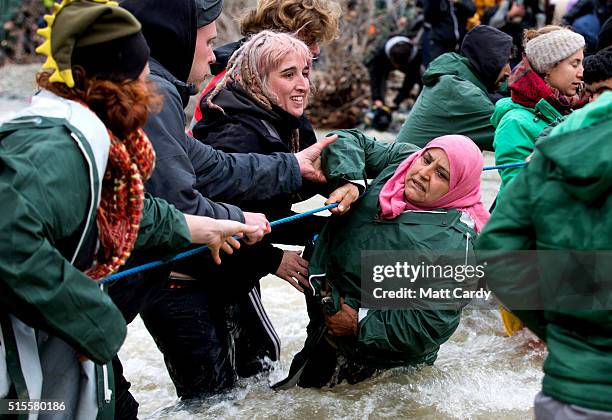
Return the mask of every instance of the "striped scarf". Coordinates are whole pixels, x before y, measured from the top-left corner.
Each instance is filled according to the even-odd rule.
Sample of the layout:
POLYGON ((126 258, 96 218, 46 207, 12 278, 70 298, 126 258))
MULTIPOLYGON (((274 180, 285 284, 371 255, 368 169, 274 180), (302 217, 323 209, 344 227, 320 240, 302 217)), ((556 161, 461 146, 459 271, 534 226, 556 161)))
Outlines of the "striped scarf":
POLYGON ((154 168, 155 160, 155 154, 152 145, 143 130, 139 129, 131 134, 124 140, 119 139, 109 130, 111 143, 106 171, 102 183, 101 199, 97 215, 97 224, 101 249, 97 254, 94 265, 85 273, 94 280, 100 280, 118 270, 128 259, 135 244, 143 211, 144 195, 144 183, 150 176, 154 168))

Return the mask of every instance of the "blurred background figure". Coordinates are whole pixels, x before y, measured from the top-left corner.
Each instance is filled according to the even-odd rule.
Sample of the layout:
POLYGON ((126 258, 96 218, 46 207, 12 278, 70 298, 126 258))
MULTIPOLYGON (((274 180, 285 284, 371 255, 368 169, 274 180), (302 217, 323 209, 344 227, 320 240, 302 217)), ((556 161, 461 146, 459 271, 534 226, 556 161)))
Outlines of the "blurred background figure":
POLYGON ((597 51, 597 42, 599 33, 602 26, 612 15, 612 1, 608 0, 580 0, 571 6, 561 20, 561 24, 565 26, 571 26, 574 31, 582 35, 586 41, 586 50, 587 54, 597 51))
POLYGON ((408 98, 415 84, 421 84, 422 53, 422 41, 426 26, 423 17, 419 16, 408 28, 387 37, 380 43, 374 53, 367 57, 365 61, 370 78, 370 86, 372 98, 372 113, 371 122, 365 122, 378 130, 383 131, 387 129, 391 121, 391 112, 398 109, 403 101, 408 98), (392 70, 399 70, 403 75, 403 82, 391 104, 386 103, 387 80, 392 70))
POLYGON ((467 20, 475 14, 476 8, 472 0, 423 0, 424 13, 426 22, 432 26, 427 40, 424 44, 425 48, 424 53, 424 62, 428 64, 443 53, 456 51, 461 44, 463 38, 467 31, 467 20))
POLYGON ((524 49, 522 44, 523 40, 523 32, 528 29, 543 27, 546 23, 546 5, 538 0, 502 0, 497 6, 487 9, 482 19, 482 23, 499 29, 513 37, 513 41, 515 49, 511 61, 511 66, 513 67, 520 62, 524 49))

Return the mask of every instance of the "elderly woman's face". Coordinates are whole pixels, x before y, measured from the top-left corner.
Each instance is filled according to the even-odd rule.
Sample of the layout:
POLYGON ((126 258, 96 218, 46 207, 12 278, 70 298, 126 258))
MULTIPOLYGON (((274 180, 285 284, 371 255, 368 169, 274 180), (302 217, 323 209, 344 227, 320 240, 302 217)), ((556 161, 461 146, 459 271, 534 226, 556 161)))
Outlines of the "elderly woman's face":
POLYGON ((428 150, 412 164, 407 173, 405 179, 404 196, 407 201, 414 204, 429 204, 439 199, 449 191, 450 173, 450 164, 447 156, 444 150, 440 148, 433 148, 428 150))
POLYGON ((287 55, 276 69, 269 74, 267 83, 269 91, 277 97, 278 101, 277 105, 292 115, 299 117, 304 113, 304 109, 307 103, 307 99, 310 89, 310 83, 308 78, 310 70, 309 63, 299 57, 297 53, 294 52, 287 55))

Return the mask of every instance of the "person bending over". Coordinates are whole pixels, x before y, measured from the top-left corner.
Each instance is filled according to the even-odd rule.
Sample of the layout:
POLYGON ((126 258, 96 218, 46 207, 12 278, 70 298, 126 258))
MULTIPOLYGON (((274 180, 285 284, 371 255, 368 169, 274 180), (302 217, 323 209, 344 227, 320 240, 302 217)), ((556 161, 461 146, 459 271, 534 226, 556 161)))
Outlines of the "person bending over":
MULTIPOLYGON (((309 267, 309 277, 315 293, 307 299, 310 320, 305 348, 294 357, 289 377, 276 387, 283 389, 295 384, 304 387, 333 386, 345 379, 353 384, 370 376, 380 369, 434 362, 441 345, 450 338, 459 323, 463 303, 448 309, 432 306, 421 309, 370 309, 362 299, 366 279, 361 278, 361 252, 370 250, 383 251, 405 250, 426 253, 433 250, 460 254, 460 264, 473 256, 473 240, 490 216, 480 199, 480 178, 483 162, 480 150, 469 138, 457 135, 444 136, 433 140, 421 150, 408 143, 382 144, 354 130, 336 132, 341 139, 324 154, 324 168, 330 180, 375 178, 363 195, 345 216, 334 216, 319 235, 309 267)), ((431 287, 444 285, 444 279, 429 280, 431 287)))

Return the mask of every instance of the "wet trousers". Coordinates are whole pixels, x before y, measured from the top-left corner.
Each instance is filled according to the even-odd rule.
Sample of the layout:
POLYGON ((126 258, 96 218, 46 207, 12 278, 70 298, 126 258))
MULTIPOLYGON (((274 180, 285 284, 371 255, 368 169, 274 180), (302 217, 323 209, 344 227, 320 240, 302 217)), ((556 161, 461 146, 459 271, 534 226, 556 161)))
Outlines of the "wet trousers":
POLYGON ((166 287, 162 289, 156 299, 141 312, 141 317, 163 355, 168 371, 177 391, 177 395, 183 399, 200 398, 220 393, 234 386, 238 377, 248 377, 267 370, 269 365, 267 361, 278 360, 280 353, 280 342, 265 311, 257 288, 233 302, 227 302, 204 288, 200 281, 171 279, 166 287))
POLYGON ((590 409, 574 405, 564 403, 540 392, 535 396, 534 407, 534 412, 536 420, 612 420, 612 412, 607 412, 590 409))

